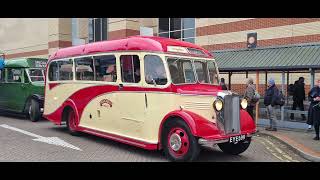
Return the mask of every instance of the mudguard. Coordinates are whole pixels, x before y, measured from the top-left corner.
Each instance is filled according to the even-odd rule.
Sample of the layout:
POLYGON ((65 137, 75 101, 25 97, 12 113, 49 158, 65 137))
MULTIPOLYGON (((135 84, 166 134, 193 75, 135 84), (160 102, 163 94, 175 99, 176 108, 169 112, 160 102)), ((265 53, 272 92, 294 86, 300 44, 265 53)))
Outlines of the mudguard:
MULTIPOLYGON (((211 137, 215 135, 221 135, 225 133, 221 131, 220 131, 215 123, 210 121, 203 117, 197 114, 190 111, 184 110, 177 110, 169 113, 164 117, 160 125, 159 134, 159 142, 161 142, 161 134, 163 126, 164 123, 168 120, 173 120, 169 118, 176 117, 178 117, 185 121, 187 125, 188 125, 190 129, 192 134, 197 137, 211 137)), ((248 132, 255 131, 256 126, 255 125, 254 121, 248 113, 248 112, 242 109, 240 111, 240 127, 242 132, 248 132)))

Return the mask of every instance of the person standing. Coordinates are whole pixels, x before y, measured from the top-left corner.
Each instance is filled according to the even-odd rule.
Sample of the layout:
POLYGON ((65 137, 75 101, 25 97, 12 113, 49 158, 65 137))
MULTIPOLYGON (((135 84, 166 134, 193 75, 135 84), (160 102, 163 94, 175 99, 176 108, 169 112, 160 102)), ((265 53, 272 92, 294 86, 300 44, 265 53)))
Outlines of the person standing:
POLYGON ((268 118, 270 121, 270 126, 266 128, 266 130, 271 131, 277 131, 277 121, 275 112, 275 108, 279 92, 279 91, 276 86, 275 83, 274 79, 270 78, 268 82, 268 87, 265 93, 264 100, 264 105, 266 106, 267 110, 267 114, 268 118))
MULTIPOLYGON (((304 79, 303 77, 299 77, 299 80, 296 81, 294 85, 293 96, 293 103, 292 110, 296 110, 297 106, 298 107, 300 111, 304 111, 304 106, 303 102, 305 99, 305 88, 304 79)), ((304 114, 301 114, 301 116, 304 122, 306 119, 306 118, 304 114)), ((290 119, 294 120, 294 115, 295 114, 291 113, 290 119)))
POLYGON ((308 113, 308 123, 309 125, 313 124, 316 134, 316 138, 315 136, 314 140, 319 140, 319 134, 320 116, 320 79, 318 79, 317 82, 317 86, 313 87, 308 94, 308 97, 311 103, 310 104, 309 110, 308 113))
POLYGON ((222 87, 222 90, 228 90, 228 89, 225 83, 225 79, 223 78, 221 78, 220 86, 222 87))
POLYGON ((244 94, 244 97, 248 102, 247 112, 249 113, 253 120, 255 120, 253 112, 255 105, 257 101, 254 99, 255 95, 255 87, 253 83, 253 79, 252 78, 248 78, 246 83, 247 87, 244 94))

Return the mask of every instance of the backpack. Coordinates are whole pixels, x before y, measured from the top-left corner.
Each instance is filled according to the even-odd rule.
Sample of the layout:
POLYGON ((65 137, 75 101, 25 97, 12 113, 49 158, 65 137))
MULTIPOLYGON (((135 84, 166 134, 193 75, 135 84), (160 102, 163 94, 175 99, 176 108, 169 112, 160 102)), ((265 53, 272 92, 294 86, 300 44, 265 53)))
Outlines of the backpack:
POLYGON ((254 96, 253 97, 251 101, 253 102, 251 103, 257 103, 260 99, 260 94, 255 90, 254 96))
POLYGON ((283 93, 281 93, 283 92, 278 90, 277 92, 276 99, 276 105, 278 105, 283 106, 285 103, 286 98, 285 97, 283 93))
POLYGON ((295 85, 294 84, 290 84, 288 87, 288 94, 292 96, 294 93, 295 89, 295 85))

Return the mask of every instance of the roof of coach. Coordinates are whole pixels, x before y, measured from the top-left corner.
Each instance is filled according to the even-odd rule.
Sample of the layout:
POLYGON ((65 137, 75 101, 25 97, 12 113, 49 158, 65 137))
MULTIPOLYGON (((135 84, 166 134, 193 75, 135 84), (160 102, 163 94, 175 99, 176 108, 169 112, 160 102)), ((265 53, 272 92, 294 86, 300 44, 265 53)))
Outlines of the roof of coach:
POLYGON ((164 52, 168 52, 168 46, 181 47, 189 49, 193 49, 197 51, 201 51, 203 54, 203 56, 212 57, 212 55, 210 52, 199 46, 191 43, 167 38, 151 36, 132 36, 124 39, 104 41, 97 42, 81 45, 60 49, 50 56, 50 60, 78 56, 89 54, 98 53, 118 51, 149 51, 164 52))

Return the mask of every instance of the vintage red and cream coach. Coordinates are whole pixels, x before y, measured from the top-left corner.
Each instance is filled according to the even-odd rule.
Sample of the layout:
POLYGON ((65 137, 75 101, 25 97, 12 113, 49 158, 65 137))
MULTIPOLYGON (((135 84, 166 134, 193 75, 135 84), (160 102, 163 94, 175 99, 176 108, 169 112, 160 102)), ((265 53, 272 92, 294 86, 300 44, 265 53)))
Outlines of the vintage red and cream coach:
POLYGON ((171 39, 156 37, 133 36, 125 39, 98 42, 61 49, 52 55, 47 63, 44 113, 44 117, 58 125, 65 121, 68 129, 74 135, 83 132, 103 137, 135 146, 151 150, 163 150, 169 159, 176 161, 190 161, 196 159, 202 146, 212 146, 217 144, 223 152, 236 155, 245 151, 250 145, 252 134, 256 132, 256 127, 253 120, 246 111, 247 101, 233 92, 220 90, 218 69, 212 55, 206 50, 194 44, 171 39))

